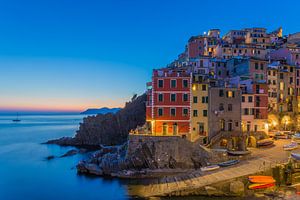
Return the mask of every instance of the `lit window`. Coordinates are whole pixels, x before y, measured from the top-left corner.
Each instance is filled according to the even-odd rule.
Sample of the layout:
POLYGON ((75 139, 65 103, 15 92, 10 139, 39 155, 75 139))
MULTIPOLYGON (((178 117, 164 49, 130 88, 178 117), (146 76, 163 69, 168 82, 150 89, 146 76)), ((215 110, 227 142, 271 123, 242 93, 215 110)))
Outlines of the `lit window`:
POLYGON ((284 82, 280 82, 280 90, 284 90, 284 82))
POLYGON ((227 97, 232 98, 233 96, 233 91, 227 91, 227 97))

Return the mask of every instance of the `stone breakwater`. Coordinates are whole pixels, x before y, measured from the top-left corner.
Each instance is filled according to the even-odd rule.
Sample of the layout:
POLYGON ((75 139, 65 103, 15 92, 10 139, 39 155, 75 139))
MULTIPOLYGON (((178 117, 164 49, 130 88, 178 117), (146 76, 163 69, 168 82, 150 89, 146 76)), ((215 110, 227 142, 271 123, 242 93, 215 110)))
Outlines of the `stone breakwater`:
POLYGON ((107 147, 102 146, 100 150, 96 151, 90 159, 80 162, 77 167, 78 172, 100 175, 106 175, 126 178, 149 177, 153 176, 154 174, 159 175, 165 175, 171 173, 185 172, 188 170, 193 170, 198 169, 202 166, 206 166, 210 162, 220 162, 228 159, 222 152, 214 153, 204 148, 199 144, 190 142, 185 139, 178 137, 168 137, 164 136, 158 137, 134 135, 130 135, 127 142, 122 145, 107 147))
POLYGON ((94 146, 104 145, 108 146, 113 145, 120 145, 127 141, 128 134, 130 130, 134 129, 138 126, 142 126, 145 122, 146 109, 145 105, 146 99, 146 94, 137 97, 133 97, 131 101, 126 103, 124 108, 119 111, 115 114, 110 113, 105 115, 101 114, 94 116, 89 116, 83 119, 83 123, 81 123, 79 129, 76 133, 75 137, 65 137, 58 139, 48 141, 47 144, 54 144, 70 146, 89 146, 96 147, 94 146))

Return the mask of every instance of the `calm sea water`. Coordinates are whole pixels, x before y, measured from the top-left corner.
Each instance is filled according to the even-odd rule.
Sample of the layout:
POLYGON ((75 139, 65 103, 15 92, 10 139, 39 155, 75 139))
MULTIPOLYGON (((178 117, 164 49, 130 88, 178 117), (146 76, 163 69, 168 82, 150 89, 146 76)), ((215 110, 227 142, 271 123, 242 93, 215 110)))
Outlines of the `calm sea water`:
POLYGON ((83 118, 83 115, 45 115, 41 116, 35 115, 21 116, 22 122, 13 124, 12 119, 16 116, 10 116, 0 115, 0 200, 35 200, 72 199, 77 200, 88 199, 128 199, 127 194, 126 185, 115 179, 105 179, 97 177, 89 177, 77 175, 76 168, 74 168, 78 162, 86 156, 81 154, 70 157, 58 158, 48 161, 45 158, 49 155, 60 156, 73 147, 61 147, 54 145, 45 145, 40 144, 50 139, 58 138, 64 136, 73 136, 83 118))

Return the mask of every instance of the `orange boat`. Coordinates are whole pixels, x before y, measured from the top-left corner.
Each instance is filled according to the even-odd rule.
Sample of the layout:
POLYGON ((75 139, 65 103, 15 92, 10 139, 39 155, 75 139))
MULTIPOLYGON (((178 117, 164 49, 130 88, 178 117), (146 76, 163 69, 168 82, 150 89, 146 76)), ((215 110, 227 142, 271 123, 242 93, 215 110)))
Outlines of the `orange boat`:
POLYGON ((273 177, 271 176, 248 176, 249 179, 273 179, 273 177))
POLYGON ((275 179, 265 178, 256 178, 252 179, 249 179, 250 182, 255 183, 274 183, 277 181, 275 179))
POLYGON ((249 185, 249 187, 247 188, 252 189, 263 189, 273 187, 275 186, 275 183, 264 183, 260 184, 253 184, 249 185))

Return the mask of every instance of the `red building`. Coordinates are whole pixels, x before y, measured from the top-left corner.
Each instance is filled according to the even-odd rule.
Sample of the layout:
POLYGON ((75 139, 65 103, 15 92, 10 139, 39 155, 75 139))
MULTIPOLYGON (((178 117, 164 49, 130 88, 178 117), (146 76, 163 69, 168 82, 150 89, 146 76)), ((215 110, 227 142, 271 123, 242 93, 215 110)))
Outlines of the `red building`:
POLYGON ((146 120, 149 126, 151 126, 151 133, 154 135, 177 135, 186 136, 190 131, 190 110, 191 76, 190 72, 181 68, 180 70, 172 69, 165 69, 153 70, 152 82, 147 84, 148 88, 147 99, 146 116, 146 120))
POLYGON ((201 36, 196 36, 198 37, 191 37, 188 42, 188 57, 191 58, 196 58, 200 56, 204 55, 205 45, 205 38, 201 36))

